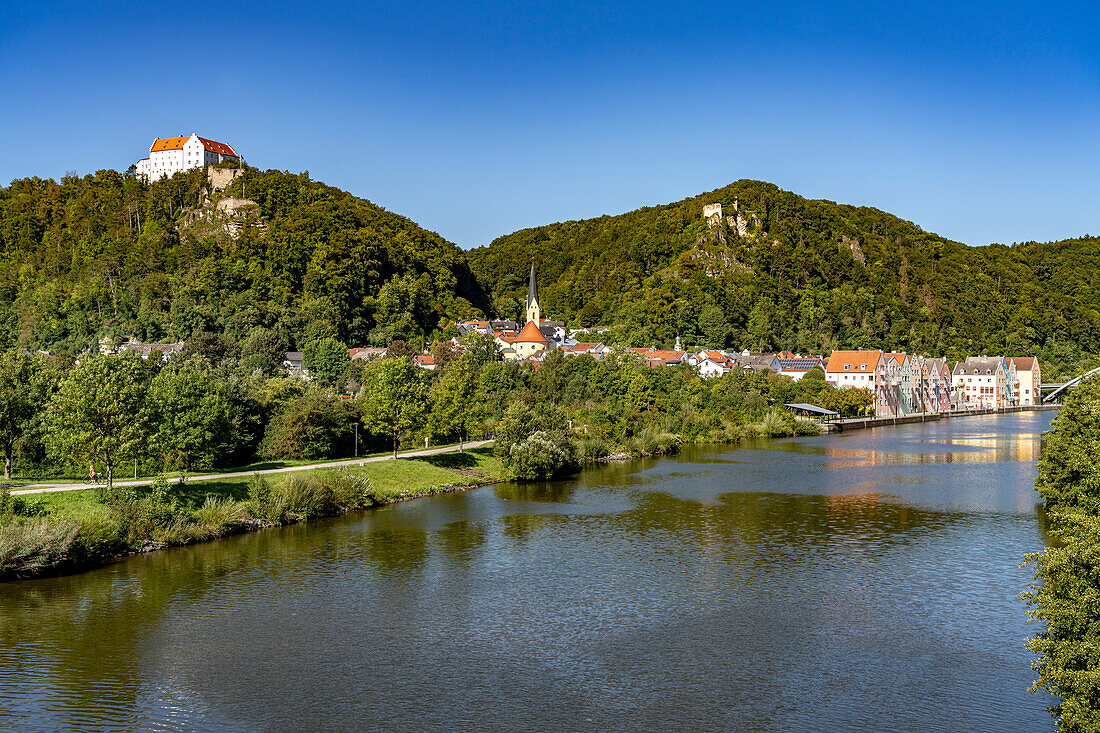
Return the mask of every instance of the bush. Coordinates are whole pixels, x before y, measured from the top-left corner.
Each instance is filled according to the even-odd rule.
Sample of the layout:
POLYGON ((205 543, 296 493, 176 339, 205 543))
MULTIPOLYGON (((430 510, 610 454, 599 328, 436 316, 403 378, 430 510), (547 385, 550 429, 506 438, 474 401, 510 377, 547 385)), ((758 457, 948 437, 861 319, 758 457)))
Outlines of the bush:
MULTIPOLYGON (((117 487, 102 491, 101 498, 110 508, 112 517, 117 521, 122 542, 127 546, 136 547, 150 539, 175 543, 175 539, 166 539, 160 531, 185 519, 187 513, 170 494, 170 485, 165 477, 159 476, 147 487, 117 487)), ((173 537, 179 532, 170 532, 173 537)))
POLYGON ((31 576, 71 559, 80 524, 73 522, 50 522, 38 519, 17 519, 0 524, 0 577, 10 576, 21 577, 31 576))
POLYGON ((194 519, 197 524, 215 533, 223 533, 239 525, 248 518, 248 507, 244 503, 235 501, 230 497, 221 497, 209 495, 205 498, 204 504, 194 511, 194 519))
POLYGON ((601 438, 594 436, 585 436, 579 443, 582 456, 584 461, 592 461, 607 457, 611 452, 609 444, 601 438))
POLYGON ((8 488, 0 488, 0 518, 6 515, 17 517, 40 517, 48 514, 48 509, 45 503, 40 499, 28 500, 18 496, 12 496, 8 488))
POLYGON ((762 434, 769 437, 789 436, 794 434, 794 418, 788 413, 777 410, 773 410, 766 414, 760 424, 762 434))
POLYGON ((254 476, 249 483, 248 507, 255 516, 276 524, 298 519, 331 515, 354 509, 370 507, 382 502, 382 497, 374 488, 370 481, 343 470, 324 474, 314 472, 288 475, 281 484, 273 484, 260 476, 254 476))
POLYGON ((794 434, 798 436, 810 436, 822 434, 823 430, 822 426, 816 421, 812 419, 797 417, 794 422, 794 434))
POLYGON ((511 447, 508 464, 515 478, 523 480, 545 480, 567 470, 580 467, 580 448, 563 433, 539 431, 511 447))

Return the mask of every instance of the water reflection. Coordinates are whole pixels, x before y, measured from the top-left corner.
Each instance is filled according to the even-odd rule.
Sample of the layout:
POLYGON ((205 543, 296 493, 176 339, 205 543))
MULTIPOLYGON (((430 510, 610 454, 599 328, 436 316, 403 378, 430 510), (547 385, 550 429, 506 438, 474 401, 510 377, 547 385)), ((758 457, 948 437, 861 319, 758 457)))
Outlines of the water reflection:
POLYGON ((0 727, 25 730, 212 729, 547 730, 1046 730, 1045 699, 1024 692, 1031 680, 1019 593, 1029 580, 1019 558, 1042 545, 1045 522, 1034 506, 1032 454, 1047 415, 909 426, 803 440, 758 442, 741 450, 691 446, 674 459, 609 465, 568 481, 520 487, 504 486, 418 501, 311 526, 286 528, 132 559, 83 575, 0 586, 0 727))

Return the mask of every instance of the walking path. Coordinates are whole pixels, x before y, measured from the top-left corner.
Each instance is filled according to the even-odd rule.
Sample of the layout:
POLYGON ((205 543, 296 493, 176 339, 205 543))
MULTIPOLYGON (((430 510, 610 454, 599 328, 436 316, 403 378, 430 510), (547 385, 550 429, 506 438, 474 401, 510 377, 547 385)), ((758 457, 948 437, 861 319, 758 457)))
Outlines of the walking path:
MULTIPOLYGON (((245 477, 256 474, 273 474, 327 468, 352 466, 394 459, 392 455, 385 455, 359 459, 349 459, 304 465, 250 471, 246 470, 217 474, 201 474, 187 477, 187 481, 203 481, 245 477)), ((34 494, 96 488, 95 484, 71 483, 69 484, 52 484, 11 491, 12 495, 34 494)), ((397 458, 414 458, 459 451, 458 445, 444 447, 418 450, 399 453, 397 458)), ((136 480, 115 482, 113 486, 120 487, 145 485, 154 482, 154 477, 136 480)), ((462 448, 475 448, 490 444, 491 440, 466 442, 462 448)))

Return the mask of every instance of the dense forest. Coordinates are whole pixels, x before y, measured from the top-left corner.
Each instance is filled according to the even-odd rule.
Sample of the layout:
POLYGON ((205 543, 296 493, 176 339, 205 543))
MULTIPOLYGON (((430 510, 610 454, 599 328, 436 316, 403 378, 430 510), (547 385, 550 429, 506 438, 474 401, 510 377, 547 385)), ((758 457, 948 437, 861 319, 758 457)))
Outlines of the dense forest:
POLYGON ((149 342, 185 340, 197 333, 217 333, 242 344, 257 327, 276 331, 288 349, 303 349, 311 341, 333 336, 346 343, 385 345, 399 337, 420 341, 454 318, 479 314, 485 306, 460 248, 406 219, 304 175, 248 169, 224 193, 213 190, 204 171, 197 169, 149 184, 111 170, 60 180, 20 179, 0 192, 0 345, 79 353, 105 336, 132 336, 149 342), (218 206, 218 201, 239 204, 229 210, 218 206))
POLYGON ((470 261, 497 310, 512 316, 522 299, 524 265, 534 256, 541 269, 543 312, 577 325, 615 325, 619 338, 632 343, 670 345, 678 334, 685 344, 826 353, 835 348, 878 348, 957 357, 986 353, 1039 354, 1045 362, 1071 371, 1100 351, 1100 239, 1091 237, 1054 243, 970 247, 924 231, 920 227, 876 209, 803 198, 766 183, 742 180, 720 189, 674 203, 595 219, 558 223, 514 232, 469 253, 470 261), (723 216, 713 223, 703 220, 703 206, 720 202, 723 216))
POLYGON ((205 172, 198 169, 150 184, 113 170, 55 180, 19 179, 0 192, 0 345, 79 353, 105 336, 132 336, 145 341, 183 341, 197 334, 216 334, 239 346, 258 329, 275 333, 286 348, 307 351, 310 343, 330 338, 348 346, 387 345, 396 339, 427 346, 456 318, 484 315, 516 317, 521 309, 529 260, 538 262, 543 313, 576 326, 613 326, 612 340, 633 345, 670 346, 678 334, 685 345, 826 353, 834 348, 888 348, 956 358, 979 353, 1039 354, 1053 376, 1078 370, 1100 353, 1100 238, 973 248, 926 232, 916 225, 875 209, 802 198, 766 183, 745 180, 680 202, 609 216, 521 230, 468 252, 398 215, 300 174, 245 168, 225 191, 214 190, 205 172), (722 203, 723 217, 703 220, 703 205, 722 203))

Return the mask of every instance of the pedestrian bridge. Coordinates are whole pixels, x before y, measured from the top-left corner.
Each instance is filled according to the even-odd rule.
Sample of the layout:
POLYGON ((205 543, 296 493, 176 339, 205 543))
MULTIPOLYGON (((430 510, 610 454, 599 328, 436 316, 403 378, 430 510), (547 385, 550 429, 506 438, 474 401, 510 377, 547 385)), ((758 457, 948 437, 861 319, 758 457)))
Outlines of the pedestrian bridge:
POLYGON ((1044 404, 1054 402, 1056 398, 1076 385, 1086 378, 1100 373, 1100 366, 1082 374, 1064 383, 1045 383, 1041 385, 1041 390, 1045 395, 1042 400, 1044 404))

